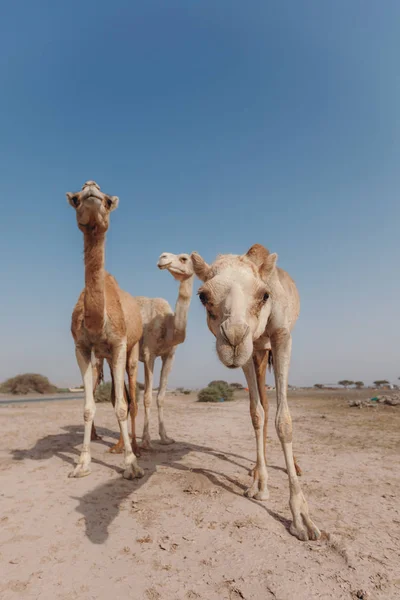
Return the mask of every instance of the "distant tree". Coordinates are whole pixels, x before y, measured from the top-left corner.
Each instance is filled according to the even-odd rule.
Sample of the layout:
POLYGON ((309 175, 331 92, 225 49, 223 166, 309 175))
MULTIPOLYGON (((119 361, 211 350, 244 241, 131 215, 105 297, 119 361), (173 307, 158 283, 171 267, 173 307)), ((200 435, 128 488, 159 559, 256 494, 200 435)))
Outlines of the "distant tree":
POLYGON ((376 387, 381 387, 383 385, 389 384, 389 381, 387 380, 377 380, 373 382, 376 387))
POLYGON ((314 388, 321 389, 325 388, 324 387, 324 384, 316 383, 318 384, 314 384, 314 388))
POLYGON ((356 381, 355 384, 356 388, 359 389, 363 388, 364 386, 364 382, 362 381, 356 381))
POLYGON ((344 388, 348 388, 349 386, 354 384, 354 382, 350 380, 342 380, 338 382, 338 385, 340 385, 344 387, 344 388))

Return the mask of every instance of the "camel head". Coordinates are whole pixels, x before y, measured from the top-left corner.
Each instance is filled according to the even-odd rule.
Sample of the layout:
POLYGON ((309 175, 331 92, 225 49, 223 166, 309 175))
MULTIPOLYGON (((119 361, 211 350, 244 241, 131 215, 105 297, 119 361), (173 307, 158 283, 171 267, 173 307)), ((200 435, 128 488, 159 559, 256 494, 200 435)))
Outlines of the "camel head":
POLYGON ((254 244, 245 255, 220 255, 212 265, 208 265, 198 253, 192 253, 193 268, 197 276, 204 282, 198 292, 200 300, 206 309, 208 327, 216 338, 216 351, 223 364, 230 368, 243 367, 251 357, 253 350, 253 342, 263 334, 272 308, 272 300, 271 296, 277 257, 259 244, 254 244))
POLYGON ((117 208, 119 200, 117 196, 111 196, 103 193, 97 183, 93 181, 87 181, 83 186, 80 192, 75 193, 69 192, 66 194, 68 203, 76 210, 77 221, 79 229, 84 232, 88 231, 93 234, 106 232, 109 225, 109 218, 111 211, 117 208))
POLYGON ((194 275, 193 265, 192 260, 189 254, 181 254, 177 255, 170 253, 164 253, 160 255, 157 265, 160 270, 168 270, 172 274, 174 278, 180 281, 188 279, 194 275))

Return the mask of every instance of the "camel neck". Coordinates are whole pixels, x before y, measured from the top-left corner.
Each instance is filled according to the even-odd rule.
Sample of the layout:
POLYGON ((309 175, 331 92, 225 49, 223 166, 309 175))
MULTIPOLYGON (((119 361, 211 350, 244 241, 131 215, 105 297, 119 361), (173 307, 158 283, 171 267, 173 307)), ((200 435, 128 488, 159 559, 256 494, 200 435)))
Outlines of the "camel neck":
POLYGON ((84 318, 85 328, 92 333, 100 333, 103 331, 105 318, 105 272, 104 268, 105 258, 105 234, 95 235, 85 232, 84 237, 85 284, 84 309, 84 318))
POLYGON ((174 339, 177 343, 181 343, 185 340, 188 312, 191 300, 193 287, 194 275, 189 278, 180 282, 178 298, 175 306, 174 327, 174 339))

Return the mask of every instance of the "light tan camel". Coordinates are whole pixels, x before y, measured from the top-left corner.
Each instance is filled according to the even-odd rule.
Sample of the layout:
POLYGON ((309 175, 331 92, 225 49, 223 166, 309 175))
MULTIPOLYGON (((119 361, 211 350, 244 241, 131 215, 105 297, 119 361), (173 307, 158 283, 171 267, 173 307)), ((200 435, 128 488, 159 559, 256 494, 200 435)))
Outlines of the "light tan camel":
POLYGON ((93 391, 94 379, 91 359, 93 352, 97 359, 107 359, 111 370, 115 393, 115 410, 124 444, 125 452, 125 466, 124 477, 130 479, 143 476, 143 471, 138 465, 136 456, 132 451, 128 431, 128 404, 124 396, 124 374, 126 369, 128 374, 130 396, 134 405, 140 337, 142 333, 142 324, 139 306, 132 296, 120 289, 115 279, 105 271, 105 240, 110 214, 118 205, 118 198, 101 192, 100 187, 93 181, 87 181, 80 192, 66 194, 68 201, 75 210, 78 226, 84 236, 85 287, 73 311, 71 329, 75 344, 77 361, 82 375, 85 390, 84 413, 84 441, 78 464, 70 476, 75 478, 89 475, 91 458, 90 449, 91 432, 96 408, 93 391))
POLYGON ((246 377, 250 399, 250 411, 256 439, 257 453, 256 467, 253 472, 253 483, 246 493, 248 497, 263 500, 268 499, 266 457, 267 414, 268 406, 265 395, 261 391, 265 384, 265 371, 269 352, 272 351, 276 385, 277 402, 276 427, 283 450, 289 479, 290 497, 289 503, 293 518, 290 532, 301 540, 314 540, 320 538, 320 532, 309 516, 308 506, 301 489, 296 471, 292 446, 292 423, 287 400, 288 375, 291 352, 291 331, 299 315, 300 305, 298 292, 294 282, 286 272, 276 266, 277 254, 271 254, 263 246, 256 244, 244 255, 220 255, 212 265, 208 265, 197 253, 191 254, 195 273, 204 283, 199 290, 200 299, 206 309, 208 327, 216 338, 216 349, 221 362, 230 368, 241 367, 246 377))
MULTIPOLYGON (((140 341, 140 349, 139 360, 144 363, 145 378, 144 391, 144 426, 142 440, 142 447, 149 450, 151 446, 149 429, 151 401, 152 403, 154 365, 156 357, 161 357, 162 365, 159 387, 157 397, 159 432, 162 444, 170 444, 175 441, 167 436, 164 420, 164 400, 170 371, 172 367, 176 346, 184 342, 185 338, 188 313, 192 295, 194 274, 192 260, 188 254, 180 254, 164 253, 159 257, 158 266, 160 270, 167 270, 180 282, 178 297, 174 312, 166 300, 160 298, 134 297, 140 307, 143 325, 143 335, 140 341)), ((123 445, 121 436, 118 443, 109 450, 112 452, 121 452, 123 445)), ((135 439, 134 422, 132 428, 132 438, 135 439)), ((93 437, 98 435, 93 427, 93 437)))

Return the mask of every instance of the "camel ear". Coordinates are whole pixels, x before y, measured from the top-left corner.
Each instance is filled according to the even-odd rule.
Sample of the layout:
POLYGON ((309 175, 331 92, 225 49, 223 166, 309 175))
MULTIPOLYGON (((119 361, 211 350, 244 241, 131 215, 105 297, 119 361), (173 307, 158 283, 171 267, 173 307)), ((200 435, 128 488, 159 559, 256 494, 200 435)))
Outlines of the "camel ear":
POLYGON ((80 202, 79 198, 79 194, 70 192, 68 192, 66 193, 67 201, 72 207, 76 209, 79 206, 80 202))
POLYGON ((197 276, 200 280, 204 281, 206 280, 210 270, 210 267, 204 260, 197 252, 192 252, 191 257, 193 265, 194 271, 197 276))
POLYGON ((107 206, 111 212, 112 211, 115 210, 118 206, 119 202, 119 198, 116 196, 108 196, 107 199, 107 206))
POLYGON ((268 255, 263 263, 259 268, 259 271, 261 279, 266 282, 269 278, 272 272, 275 268, 278 257, 277 253, 273 253, 268 255))
POLYGON ((254 244, 248 251, 245 256, 258 267, 259 273, 263 281, 267 281, 271 273, 275 266, 278 257, 276 253, 270 254, 268 250, 263 246, 259 244, 254 244))
POLYGON ((260 267, 270 254, 266 248, 260 244, 254 244, 247 252, 245 256, 249 259, 258 267, 260 267))

